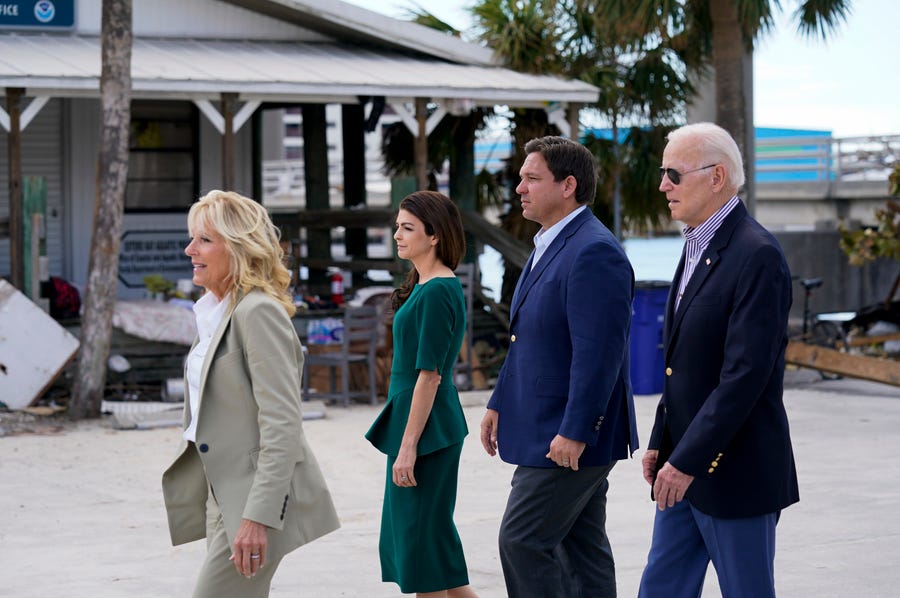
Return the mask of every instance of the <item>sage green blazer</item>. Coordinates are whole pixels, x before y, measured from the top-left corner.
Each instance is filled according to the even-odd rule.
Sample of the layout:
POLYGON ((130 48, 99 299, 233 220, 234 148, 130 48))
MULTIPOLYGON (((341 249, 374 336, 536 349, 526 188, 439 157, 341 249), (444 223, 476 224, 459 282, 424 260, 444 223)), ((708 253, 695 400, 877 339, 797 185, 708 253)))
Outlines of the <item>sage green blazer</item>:
MULTIPOLYGON (((280 558, 292 550, 340 527, 328 487, 303 433, 301 410, 301 379, 303 355, 296 332, 282 305, 259 290, 244 295, 224 316, 213 337, 202 367, 196 443, 182 442, 176 459, 163 474, 162 483, 172 543, 177 545, 206 537, 206 501, 211 487, 222 513, 229 544, 233 544, 242 517, 269 526, 267 553, 270 559, 280 558)), ((190 423, 191 414, 186 390, 184 427, 190 423)))

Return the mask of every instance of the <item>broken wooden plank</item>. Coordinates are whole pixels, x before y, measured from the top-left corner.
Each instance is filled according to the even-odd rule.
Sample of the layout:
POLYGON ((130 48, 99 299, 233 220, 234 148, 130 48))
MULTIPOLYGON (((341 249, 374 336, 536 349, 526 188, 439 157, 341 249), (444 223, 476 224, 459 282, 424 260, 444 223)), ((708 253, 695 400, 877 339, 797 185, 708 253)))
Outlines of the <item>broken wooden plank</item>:
POLYGON ((849 353, 843 353, 837 350, 794 341, 789 341, 786 351, 786 363, 855 378, 879 382, 896 386, 900 386, 900 362, 893 360, 849 353))
POLYGON ((875 345, 895 340, 900 340, 900 332, 881 335, 865 336, 851 337, 846 344, 850 347, 857 347, 875 345))

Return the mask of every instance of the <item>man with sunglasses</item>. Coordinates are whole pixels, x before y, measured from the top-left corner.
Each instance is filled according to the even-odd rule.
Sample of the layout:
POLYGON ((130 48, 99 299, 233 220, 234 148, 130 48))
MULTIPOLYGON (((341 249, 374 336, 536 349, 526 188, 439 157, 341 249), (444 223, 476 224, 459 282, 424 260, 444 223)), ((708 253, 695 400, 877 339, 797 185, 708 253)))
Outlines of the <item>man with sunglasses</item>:
POLYGON ((685 249, 675 273, 666 308, 664 329, 665 381, 648 447, 641 464, 657 507, 651 546, 638 593, 641 598, 699 597, 709 561, 713 562, 723 596, 774 597, 775 528, 781 510, 799 500, 797 479, 783 397, 783 378, 788 313, 791 303, 791 278, 783 253, 775 238, 751 217, 736 194, 744 182, 743 162, 737 145, 725 130, 709 122, 686 126, 671 132, 663 155, 660 189, 665 194, 673 218, 684 223, 685 249))

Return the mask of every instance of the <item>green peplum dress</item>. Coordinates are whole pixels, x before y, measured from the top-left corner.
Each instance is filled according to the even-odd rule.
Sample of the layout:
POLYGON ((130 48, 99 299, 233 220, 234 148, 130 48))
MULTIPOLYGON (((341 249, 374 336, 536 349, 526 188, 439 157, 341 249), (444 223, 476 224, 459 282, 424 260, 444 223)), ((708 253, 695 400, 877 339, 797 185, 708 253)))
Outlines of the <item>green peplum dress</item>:
POLYGON ((453 518, 457 489, 458 469, 463 440, 468 432, 465 419, 453 381, 453 367, 460 349, 466 326, 465 303, 461 286, 456 277, 432 278, 425 283, 416 285, 404 304, 395 312, 393 324, 393 358, 388 398, 383 409, 366 434, 366 438, 379 450, 388 456, 379 548, 383 581, 397 583, 403 593, 438 591, 468 584, 468 574, 461 543, 453 518), (392 483, 392 470, 407 423, 413 391, 420 370, 439 370, 442 378, 435 397, 434 404, 417 447, 417 456, 414 473, 418 486, 401 488, 392 483))

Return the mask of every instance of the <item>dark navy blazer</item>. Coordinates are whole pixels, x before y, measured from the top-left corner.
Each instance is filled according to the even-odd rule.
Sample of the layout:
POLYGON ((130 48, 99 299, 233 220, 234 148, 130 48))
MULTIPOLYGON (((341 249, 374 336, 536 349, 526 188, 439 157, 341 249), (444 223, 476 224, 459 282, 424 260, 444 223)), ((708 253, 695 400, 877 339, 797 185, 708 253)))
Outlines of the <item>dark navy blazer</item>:
POLYGON ((587 208, 564 227, 530 273, 533 255, 528 261, 514 293, 510 315, 510 347, 487 408, 498 411, 498 447, 501 458, 508 463, 537 467, 557 467, 546 456, 551 441, 557 435, 587 443, 578 465, 582 466, 604 465, 630 455, 638 446, 629 370, 628 347, 634 280, 632 269, 618 241, 587 208))
POLYGON ((666 373, 663 394, 658 407, 649 448, 659 450, 658 468, 668 460, 679 470, 695 477, 685 496, 696 509, 715 517, 729 518, 748 517, 775 512, 799 500, 797 479, 783 397, 783 381, 788 314, 792 299, 790 273, 780 246, 771 234, 749 216, 742 202, 727 216, 700 259, 675 312, 673 303, 684 267, 684 254, 678 267, 667 304, 664 331, 666 373))

